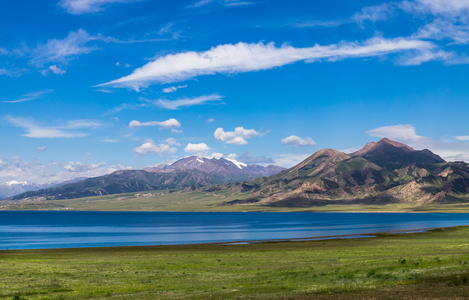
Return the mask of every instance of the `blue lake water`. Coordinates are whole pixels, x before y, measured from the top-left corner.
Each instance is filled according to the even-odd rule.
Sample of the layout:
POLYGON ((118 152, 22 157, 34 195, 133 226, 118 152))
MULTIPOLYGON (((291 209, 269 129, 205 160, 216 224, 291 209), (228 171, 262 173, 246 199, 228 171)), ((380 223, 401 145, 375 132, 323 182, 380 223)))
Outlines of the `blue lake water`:
POLYGON ((89 212, 67 211, 0 211, 0 250, 9 249, 30 249, 150 245, 186 244, 261 240, 307 238, 341 235, 363 235, 380 232, 397 231, 465 225, 469 225, 469 214, 421 213, 271 213, 251 212, 247 213, 237 212, 89 212))

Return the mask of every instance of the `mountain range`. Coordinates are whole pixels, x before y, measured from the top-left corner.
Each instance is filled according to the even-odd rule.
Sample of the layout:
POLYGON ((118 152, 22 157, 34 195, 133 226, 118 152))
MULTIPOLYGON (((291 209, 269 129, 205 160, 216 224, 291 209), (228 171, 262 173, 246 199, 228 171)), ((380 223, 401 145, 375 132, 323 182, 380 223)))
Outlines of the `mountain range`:
POLYGON ((8 198, 3 201, 27 201, 77 198, 81 197, 177 188, 188 188, 209 194, 221 190, 227 191, 233 200, 222 202, 218 205, 258 205, 278 207, 308 207, 328 205, 380 204, 404 203, 415 205, 469 202, 469 165, 464 162, 447 162, 437 155, 426 149, 416 150, 404 144, 384 138, 379 141, 366 144, 362 149, 353 153, 345 153, 331 149, 322 149, 298 164, 289 169, 272 166, 265 167, 248 165, 229 159, 206 158, 193 156, 184 158, 170 165, 161 165, 140 170, 132 170, 118 171, 111 174, 53 188, 29 192, 8 198), (240 199, 235 198, 239 193, 240 199))
POLYGON ((457 203, 469 201, 469 165, 464 162, 447 162, 437 155, 428 150, 416 150, 404 144, 384 138, 376 143, 368 143, 360 150, 354 153, 348 154, 332 149, 323 149, 315 153, 296 166, 272 176, 260 178, 240 184, 231 184, 224 187, 235 192, 251 192, 253 197, 222 203, 226 205, 246 205, 251 204, 284 207, 308 207, 335 204, 339 205, 350 204, 375 204, 408 203, 418 205, 424 204, 457 203))
POLYGON ((154 167, 149 167, 142 170, 120 170, 107 175, 87 179, 74 183, 66 184, 56 187, 26 192, 6 199, 3 201, 26 201, 67 199, 144 191, 206 186, 214 184, 221 184, 230 182, 250 180, 263 176, 269 176, 278 173, 286 168, 271 165, 266 167, 255 165, 248 165, 231 159, 190 156, 179 160, 170 165, 161 165, 154 167))

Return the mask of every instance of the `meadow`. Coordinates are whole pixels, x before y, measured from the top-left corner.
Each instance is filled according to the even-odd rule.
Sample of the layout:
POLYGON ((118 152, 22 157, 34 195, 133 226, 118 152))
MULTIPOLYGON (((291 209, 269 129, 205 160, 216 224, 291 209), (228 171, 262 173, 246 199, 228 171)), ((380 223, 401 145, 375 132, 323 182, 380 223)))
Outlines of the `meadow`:
POLYGON ((259 204, 223 205, 223 203, 238 200, 243 200, 252 196, 251 192, 236 193, 226 190, 220 190, 215 192, 176 190, 160 190, 154 191, 130 193, 61 200, 25 201, 13 203, 0 203, 0 210, 68 210, 91 211, 199 211, 207 212, 212 211, 222 212, 226 211, 253 211, 276 212, 433 212, 456 213, 469 213, 469 207, 468 203, 436 204, 423 204, 416 202, 369 205, 358 204, 354 205, 331 205, 307 207, 279 207, 259 204))
POLYGON ((179 299, 368 299, 468 298, 469 294, 469 227, 457 227, 413 233, 382 234, 372 238, 257 243, 253 244, 216 244, 134 247, 0 251, 0 299, 179 299))

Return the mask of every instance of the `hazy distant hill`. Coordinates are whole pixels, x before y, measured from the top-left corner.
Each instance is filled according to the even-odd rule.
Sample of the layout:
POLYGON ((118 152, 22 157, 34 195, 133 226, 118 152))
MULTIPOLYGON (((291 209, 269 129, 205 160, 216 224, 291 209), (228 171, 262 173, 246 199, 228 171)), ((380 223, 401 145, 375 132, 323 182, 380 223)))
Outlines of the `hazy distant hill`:
POLYGON ((303 207, 334 204, 368 204, 409 203, 421 204, 426 203, 452 203, 469 201, 469 165, 464 162, 445 162, 442 158, 428 150, 417 151, 406 145, 385 138, 376 143, 368 143, 363 149, 351 154, 346 154, 336 150, 324 149, 315 153, 299 164, 289 169, 267 178, 260 178, 241 184, 230 184, 225 187, 234 191, 250 191, 254 194, 250 199, 228 202, 224 204, 229 205, 256 203, 273 206, 294 206, 303 207))
POLYGON ((212 159, 194 156, 181 159, 170 165, 163 165, 155 167, 146 168, 145 170, 123 170, 99 177, 89 178, 79 182, 62 185, 58 187, 50 188, 23 193, 6 199, 6 201, 37 200, 70 199, 84 197, 154 190, 194 187, 238 181, 249 180, 262 176, 266 176, 274 174, 284 170, 284 168, 273 166, 264 167, 247 165, 233 160, 212 158, 212 159))
POLYGON ((30 191, 35 191, 43 189, 50 188, 66 184, 71 183, 77 182, 86 179, 84 178, 78 178, 70 180, 63 182, 55 182, 43 184, 37 184, 29 182, 24 181, 20 182, 16 181, 11 181, 0 184, 0 199, 6 198, 11 196, 30 191))

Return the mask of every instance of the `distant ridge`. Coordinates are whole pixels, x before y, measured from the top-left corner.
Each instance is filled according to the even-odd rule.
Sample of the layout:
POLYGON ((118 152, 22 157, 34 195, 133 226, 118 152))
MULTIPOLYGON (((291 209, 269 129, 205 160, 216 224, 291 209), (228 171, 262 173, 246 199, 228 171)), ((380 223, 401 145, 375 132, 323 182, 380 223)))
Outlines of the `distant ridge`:
POLYGON ((106 195, 154 190, 158 190, 193 187, 199 187, 209 185, 248 180, 263 176, 269 176, 285 169, 277 166, 269 166, 247 165, 234 160, 191 156, 179 160, 172 164, 146 168, 142 170, 122 170, 106 175, 63 185, 56 187, 26 192, 3 200, 4 202, 53 200, 60 199, 71 199, 85 197, 106 195))

